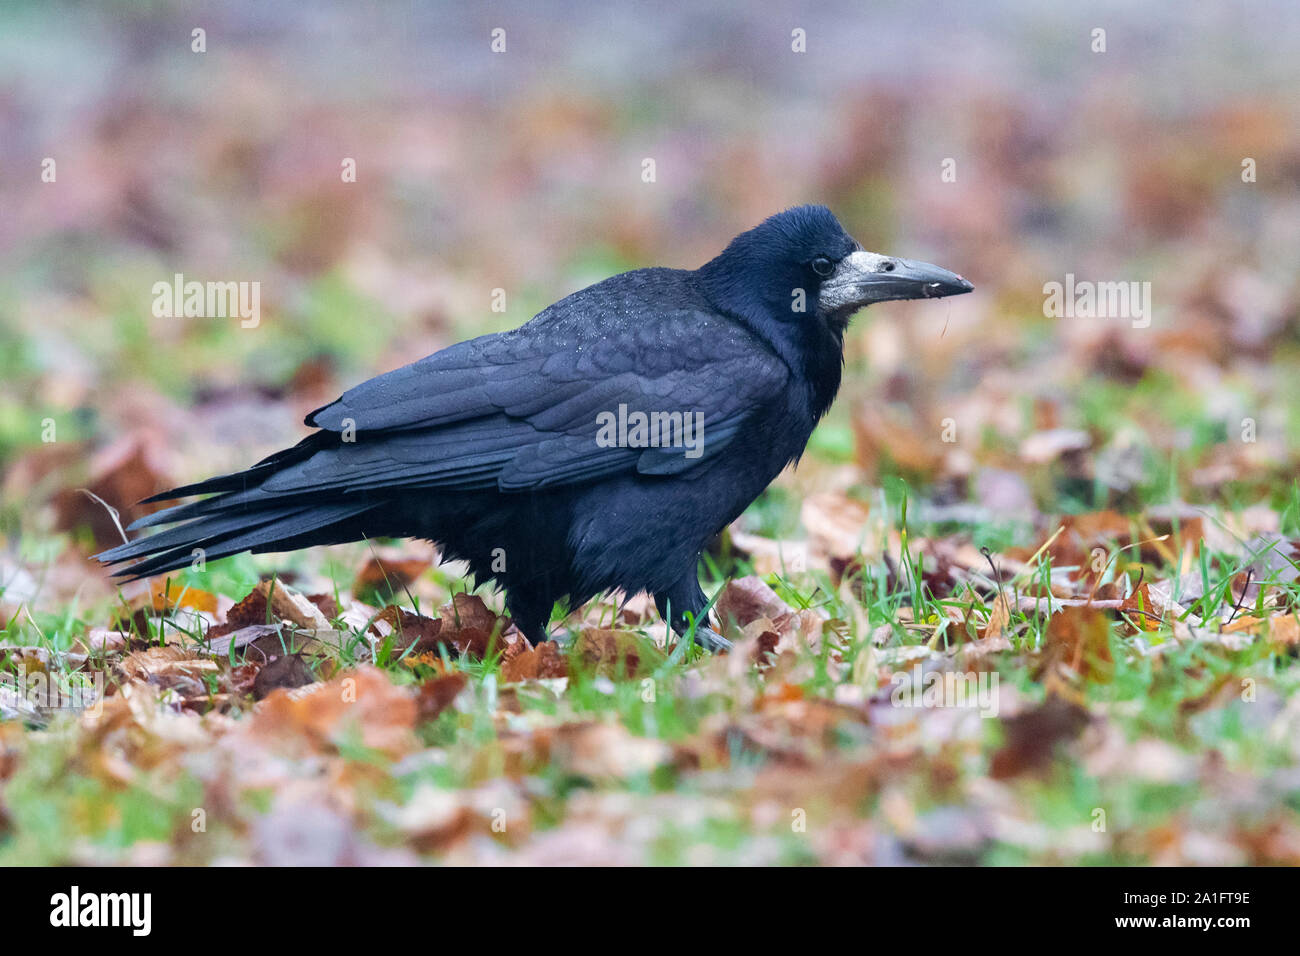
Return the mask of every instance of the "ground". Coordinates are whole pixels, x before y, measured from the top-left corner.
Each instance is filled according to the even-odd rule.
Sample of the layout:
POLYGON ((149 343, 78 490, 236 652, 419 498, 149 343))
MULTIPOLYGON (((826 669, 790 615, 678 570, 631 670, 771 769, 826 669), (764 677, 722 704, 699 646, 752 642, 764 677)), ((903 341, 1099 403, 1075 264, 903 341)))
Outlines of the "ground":
POLYGON ((396 24, 231 0, 196 53, 184 4, 11 5, 0 40, 0 272, 0 863, 873 863, 1300 864, 1300 580, 1300 296, 1295 201, 1300 153, 1286 3, 1254 17, 1186 10, 1176 30, 1145 7, 1107 16, 1109 48, 1095 49, 1093 14, 1003 1, 996 17, 945 6, 918 32, 911 6, 807 24, 807 58, 790 49, 790 25, 756 12, 543 17, 504 9, 508 49, 497 57, 476 14, 427 5, 396 24), (427 542, 381 541, 217 562, 120 589, 91 561, 155 490, 240 468, 303 437, 302 416, 357 382, 468 336, 511 327, 584 284, 636 265, 699 266, 736 233, 786 205, 823 201, 868 248, 954 268, 977 285, 966 297, 869 308, 848 331, 843 392, 806 452, 707 552, 701 576, 736 651, 716 658, 670 638, 643 596, 621 595, 554 614, 552 645, 527 649, 490 590, 477 590, 427 542), (183 315, 158 305, 175 278, 261 283, 258 315, 183 315))

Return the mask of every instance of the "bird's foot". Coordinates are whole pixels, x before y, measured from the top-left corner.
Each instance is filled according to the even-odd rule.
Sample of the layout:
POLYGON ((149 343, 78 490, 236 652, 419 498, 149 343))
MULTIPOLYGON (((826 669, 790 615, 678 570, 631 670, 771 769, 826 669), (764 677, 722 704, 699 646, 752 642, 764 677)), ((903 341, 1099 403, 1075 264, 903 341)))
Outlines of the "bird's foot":
POLYGON ((694 634, 694 638, 697 644, 711 653, 726 652, 730 651, 733 646, 732 642, 710 627, 704 626, 698 626, 694 634))

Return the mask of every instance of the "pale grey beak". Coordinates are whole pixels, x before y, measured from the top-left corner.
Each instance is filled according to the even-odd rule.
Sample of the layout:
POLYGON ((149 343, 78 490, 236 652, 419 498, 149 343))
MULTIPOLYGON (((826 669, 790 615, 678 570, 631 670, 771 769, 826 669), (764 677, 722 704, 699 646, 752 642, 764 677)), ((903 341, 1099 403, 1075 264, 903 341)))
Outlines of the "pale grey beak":
POLYGON ((958 274, 929 263, 859 251, 842 259, 836 269, 821 285, 818 304, 826 311, 838 311, 848 308, 856 309, 880 301, 945 297, 973 291, 973 284, 958 274))

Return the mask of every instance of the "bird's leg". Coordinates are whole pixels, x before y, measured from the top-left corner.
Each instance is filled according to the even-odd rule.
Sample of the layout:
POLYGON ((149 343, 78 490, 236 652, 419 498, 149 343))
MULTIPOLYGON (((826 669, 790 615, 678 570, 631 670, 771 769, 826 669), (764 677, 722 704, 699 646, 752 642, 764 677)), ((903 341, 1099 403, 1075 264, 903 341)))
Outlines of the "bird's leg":
POLYGON ((532 599, 520 594, 516 591, 507 592, 506 607, 513 622, 534 648, 548 639, 547 627, 554 602, 547 603, 541 600, 532 599))
POLYGON ((729 650, 733 644, 710 626, 705 610, 708 602, 700 586, 695 567, 692 566, 688 573, 668 589, 658 592, 654 596, 656 606, 660 614, 678 635, 683 636, 689 631, 692 619, 696 623, 694 639, 700 646, 712 652, 729 650))

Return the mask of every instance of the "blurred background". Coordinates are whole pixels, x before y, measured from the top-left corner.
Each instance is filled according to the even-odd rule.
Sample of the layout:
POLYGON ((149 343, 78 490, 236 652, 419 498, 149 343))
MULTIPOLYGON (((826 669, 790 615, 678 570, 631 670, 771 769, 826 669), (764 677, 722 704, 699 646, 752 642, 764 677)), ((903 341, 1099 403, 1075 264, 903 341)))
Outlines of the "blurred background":
POLYGON ((846 388, 804 463, 746 517, 753 530, 796 535, 798 497, 827 486, 863 495, 901 477, 933 519, 1031 526, 1040 514, 1180 501, 1271 507, 1275 522, 1294 521, 1300 338, 1300 7, 1286 0, 1162 6, 1125 3, 935 2, 600 3, 191 4, 147 0, 96 4, 7 2, 0 14, 0 524, 10 559, 68 565, 71 589, 92 589, 83 555, 118 535, 84 487, 132 516, 132 502, 159 487, 237 468, 302 436, 302 415, 354 383, 468 336, 515 326, 557 298, 617 271, 648 265, 697 267, 738 232, 793 203, 825 202, 868 249, 936 262, 972 278, 976 294, 934 303, 890 303, 860 315, 850 335, 846 388), (188 280, 260 282, 262 319, 253 329, 232 318, 155 318, 152 287, 179 272, 188 280), (1151 282, 1152 322, 1044 316, 1044 283, 1082 280, 1151 282), (505 312, 493 311, 493 290, 505 289, 505 312))

